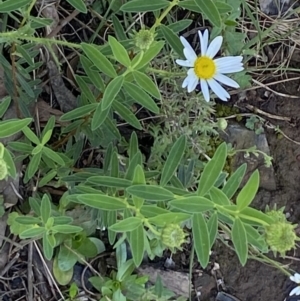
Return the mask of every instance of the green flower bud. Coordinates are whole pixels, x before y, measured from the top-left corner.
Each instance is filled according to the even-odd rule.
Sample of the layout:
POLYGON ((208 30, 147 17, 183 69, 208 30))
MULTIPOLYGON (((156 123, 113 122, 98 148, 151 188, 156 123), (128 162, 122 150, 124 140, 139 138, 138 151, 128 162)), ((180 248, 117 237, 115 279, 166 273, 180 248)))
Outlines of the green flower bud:
POLYGON ((177 224, 168 224, 162 231, 161 235, 162 243, 169 248, 173 253, 175 249, 181 249, 181 245, 187 241, 185 239, 186 235, 182 228, 177 224))
POLYGON ((8 175, 8 168, 6 162, 5 163, 4 159, 0 158, 0 180, 6 179, 8 175))
POLYGON ((155 35, 150 30, 144 29, 140 29, 139 32, 137 32, 134 38, 135 46, 141 50, 145 50, 149 49, 154 40, 155 35))
POLYGON ((284 211, 278 210, 270 210, 265 213, 273 218, 275 223, 278 222, 284 222, 288 223, 286 219, 286 217, 284 213, 282 212, 284 211))
POLYGON ((228 125, 228 123, 226 119, 224 118, 219 118, 218 121, 218 125, 219 129, 224 131, 227 127, 228 125))
POLYGON ((287 222, 278 221, 266 227, 265 230, 266 241, 269 246, 274 253, 278 252, 284 257, 287 251, 292 250, 290 249, 295 248, 295 241, 298 240, 298 239, 295 233, 294 228, 297 226, 291 224, 287 222))

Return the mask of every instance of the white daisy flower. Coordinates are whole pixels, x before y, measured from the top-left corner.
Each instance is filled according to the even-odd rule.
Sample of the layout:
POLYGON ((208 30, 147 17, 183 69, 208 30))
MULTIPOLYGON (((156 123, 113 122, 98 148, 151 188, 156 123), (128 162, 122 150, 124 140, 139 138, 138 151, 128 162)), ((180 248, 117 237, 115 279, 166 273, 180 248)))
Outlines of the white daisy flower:
POLYGON ((290 280, 298 284, 298 286, 297 286, 291 291, 289 295, 291 296, 294 295, 300 295, 300 275, 299 273, 295 273, 294 276, 290 276, 290 280))
POLYGON ((229 93, 219 84, 221 83, 234 88, 239 88, 239 84, 224 74, 239 72, 243 70, 242 56, 230 56, 213 59, 221 47, 223 39, 221 36, 216 37, 208 47, 208 30, 205 30, 203 36, 200 31, 198 31, 201 49, 201 55, 197 56, 194 50, 184 37, 181 36, 180 39, 184 47, 184 53, 186 60, 176 60, 176 63, 181 66, 190 67, 187 73, 187 76, 183 82, 182 86, 183 88, 187 87, 188 92, 193 92, 200 81, 201 88, 204 98, 207 102, 210 100, 209 87, 221 100, 226 101, 230 97, 229 93))

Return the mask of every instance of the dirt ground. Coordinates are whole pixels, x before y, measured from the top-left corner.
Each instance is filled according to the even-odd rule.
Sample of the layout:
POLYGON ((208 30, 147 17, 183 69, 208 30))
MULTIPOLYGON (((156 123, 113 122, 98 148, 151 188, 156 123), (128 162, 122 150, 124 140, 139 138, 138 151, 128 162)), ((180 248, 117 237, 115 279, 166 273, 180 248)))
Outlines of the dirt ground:
MULTIPOLYGON (((242 301, 264 301, 268 300, 277 301, 283 301, 293 286, 292 282, 278 270, 250 259, 245 267, 241 267, 235 254, 223 246, 218 246, 215 250, 220 268, 224 277, 224 282, 231 293, 242 301)), ((269 191, 264 189, 260 189, 253 203, 254 207, 264 210, 266 205, 272 206, 276 204, 278 209, 285 205, 285 211, 290 214, 289 220, 296 224, 300 224, 300 143, 296 143, 289 141, 285 138, 280 138, 275 134, 273 130, 266 130, 266 135, 273 161, 276 181, 276 191, 269 191)), ((259 95, 265 91, 258 91, 256 96, 251 102, 252 105, 264 111, 275 115, 288 117, 292 117, 292 123, 269 119, 269 121, 278 126, 287 136, 296 141, 300 141, 300 95, 299 89, 300 81, 297 80, 289 83, 276 86, 275 90, 283 94, 298 96, 299 98, 292 98, 280 96, 273 94, 268 100, 261 100, 259 95)), ((283 261, 297 272, 300 272, 300 262, 292 259, 283 261)), ((291 251, 288 255, 299 258, 300 250, 291 251)))

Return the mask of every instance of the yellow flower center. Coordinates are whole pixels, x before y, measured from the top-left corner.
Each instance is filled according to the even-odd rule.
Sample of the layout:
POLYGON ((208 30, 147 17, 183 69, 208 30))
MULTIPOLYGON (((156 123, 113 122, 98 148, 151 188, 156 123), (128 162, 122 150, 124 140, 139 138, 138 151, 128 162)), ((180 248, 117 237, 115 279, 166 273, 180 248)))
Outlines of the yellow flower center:
POLYGON ((210 58, 206 56, 201 56, 197 58, 194 64, 194 70, 196 75, 201 79, 212 79, 216 72, 216 65, 214 61, 210 58))

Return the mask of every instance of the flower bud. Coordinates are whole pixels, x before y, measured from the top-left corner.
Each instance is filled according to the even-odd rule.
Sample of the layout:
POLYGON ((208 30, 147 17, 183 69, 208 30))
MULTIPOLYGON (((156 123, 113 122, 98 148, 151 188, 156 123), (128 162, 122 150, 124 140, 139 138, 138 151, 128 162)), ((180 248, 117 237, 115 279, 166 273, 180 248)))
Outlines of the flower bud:
POLYGON ((144 29, 140 29, 136 34, 134 38, 134 40, 135 46, 141 50, 145 50, 149 49, 154 40, 155 35, 150 30, 144 29))
POLYGON ((162 243, 166 246, 173 252, 177 249, 181 249, 181 245, 186 242, 185 239, 186 235, 182 228, 177 224, 170 224, 163 228, 161 235, 162 243))

